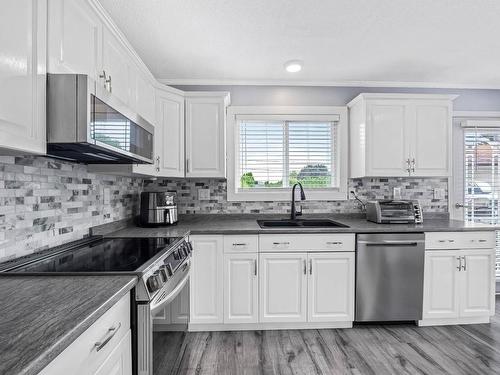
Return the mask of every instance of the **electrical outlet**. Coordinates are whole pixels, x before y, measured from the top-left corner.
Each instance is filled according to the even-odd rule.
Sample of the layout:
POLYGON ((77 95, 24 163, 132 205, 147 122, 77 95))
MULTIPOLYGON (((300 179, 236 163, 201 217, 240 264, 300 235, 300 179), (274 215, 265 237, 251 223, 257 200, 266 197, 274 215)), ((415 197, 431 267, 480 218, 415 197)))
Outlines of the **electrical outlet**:
POLYGON ((198 200, 202 201, 205 200, 210 200, 210 189, 198 189, 198 200))
POLYGON ((398 200, 402 199, 401 198, 401 187, 394 187, 393 190, 393 199, 398 200))
POLYGON ((433 195, 434 199, 444 199, 445 197, 445 190, 442 188, 435 188, 433 191, 433 195))

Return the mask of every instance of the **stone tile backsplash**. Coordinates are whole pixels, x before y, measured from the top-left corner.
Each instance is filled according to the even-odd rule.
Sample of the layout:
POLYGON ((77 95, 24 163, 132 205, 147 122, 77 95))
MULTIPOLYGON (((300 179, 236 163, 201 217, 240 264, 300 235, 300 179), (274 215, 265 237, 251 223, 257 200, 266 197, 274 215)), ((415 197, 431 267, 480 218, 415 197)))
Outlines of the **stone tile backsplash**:
MULTIPOLYGON (((289 213, 289 201, 279 202, 227 202, 226 197, 226 181, 222 179, 159 179, 155 180, 90 173, 85 165, 43 157, 27 156, 20 157, 0 156, 0 261, 23 255, 85 237, 91 227, 133 217, 139 213, 139 191, 158 189, 176 191, 178 196, 179 214, 268 213, 289 213), (210 189, 210 201, 198 201, 198 189, 210 189)), ((361 199, 375 199, 392 198, 392 187, 402 187, 402 198, 419 200, 426 212, 448 212, 447 178, 364 178, 350 180, 349 189, 357 192, 361 199), (433 188, 445 189, 445 198, 440 200, 433 199, 433 188)), ((354 200, 339 201, 306 201, 302 204, 304 213, 339 213, 360 212, 360 205, 354 200)))
MULTIPOLYGON (((176 192, 179 211, 182 214, 194 214, 198 213, 209 214, 238 213, 290 213, 290 201, 275 202, 269 201, 255 202, 251 201, 245 202, 227 202, 227 188, 225 179, 157 179, 157 180, 144 180, 144 190, 167 190, 176 192), (210 189, 210 200, 198 201, 198 189, 210 189)), ((349 190, 354 190, 362 200, 373 199, 392 199, 394 187, 402 187, 402 199, 418 199, 425 212, 448 212, 448 178, 362 178, 360 179, 350 179, 349 184, 349 190), (445 199, 433 199, 435 188, 445 189, 445 199)), ((356 200, 334 201, 309 201, 301 202, 304 213, 340 213, 361 212, 360 205, 356 200)))
POLYGON ((44 157, 24 157, 0 156, 0 261, 19 256, 81 238, 88 234, 89 227, 131 217, 139 213, 139 193, 142 187, 142 179, 89 173, 86 165, 72 163, 44 157))

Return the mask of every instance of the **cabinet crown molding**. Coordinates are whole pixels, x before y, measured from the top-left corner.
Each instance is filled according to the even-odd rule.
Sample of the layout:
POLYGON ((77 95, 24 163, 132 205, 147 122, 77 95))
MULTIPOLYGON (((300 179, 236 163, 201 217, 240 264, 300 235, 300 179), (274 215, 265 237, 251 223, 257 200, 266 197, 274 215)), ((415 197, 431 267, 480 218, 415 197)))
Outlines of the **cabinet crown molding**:
POLYGON ((351 108, 361 100, 380 99, 390 99, 413 100, 448 100, 452 101, 459 97, 459 95, 437 94, 419 94, 397 93, 361 93, 349 102, 347 105, 348 108, 351 108))

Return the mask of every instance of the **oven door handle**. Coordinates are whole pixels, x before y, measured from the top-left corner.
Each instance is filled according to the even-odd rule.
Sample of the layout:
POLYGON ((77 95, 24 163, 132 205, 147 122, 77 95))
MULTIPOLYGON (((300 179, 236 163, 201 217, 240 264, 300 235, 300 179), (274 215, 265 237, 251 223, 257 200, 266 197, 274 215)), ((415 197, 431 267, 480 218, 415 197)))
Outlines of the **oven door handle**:
POLYGON ((151 312, 153 315, 160 309, 171 302, 180 292, 186 284, 189 279, 190 273, 189 274, 190 268, 190 263, 185 263, 183 267, 183 271, 181 271, 186 273, 179 281, 173 290, 169 294, 156 304, 153 302, 151 303, 150 308, 151 312))

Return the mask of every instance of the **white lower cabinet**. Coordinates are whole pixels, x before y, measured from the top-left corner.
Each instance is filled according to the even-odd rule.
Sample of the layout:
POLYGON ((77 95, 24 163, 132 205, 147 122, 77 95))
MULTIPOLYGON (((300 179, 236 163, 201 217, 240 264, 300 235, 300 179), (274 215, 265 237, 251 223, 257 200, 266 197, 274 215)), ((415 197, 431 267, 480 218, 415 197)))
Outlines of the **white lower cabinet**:
POLYGON ((94 375, 132 375, 132 364, 131 341, 131 333, 130 329, 127 333, 117 345, 110 354, 105 360, 103 364, 98 368, 94 375))
POLYGON ((308 322, 354 321, 354 302, 355 252, 340 252, 338 253, 312 253, 308 254, 309 271, 308 288, 308 322))
POLYGON ((424 285, 423 318, 419 323, 423 324, 427 321, 435 320, 435 324, 446 324, 448 318, 451 325, 455 324, 457 319, 480 318, 487 318, 494 314, 495 302, 495 279, 494 275, 495 265, 495 256, 494 249, 472 249, 458 250, 434 250, 426 251, 425 258, 424 285))
POLYGON ((130 294, 127 294, 106 312, 39 373, 39 375, 65 375, 69 374, 82 375, 132 375, 132 364, 130 318, 130 294))
POLYGON ((258 323, 258 253, 230 253, 224 255, 224 323, 258 323))
POLYGON ((223 235, 197 235, 189 237, 194 249, 192 259, 192 267, 190 279, 190 324, 218 324, 223 323, 223 235))
POLYGON ((306 322, 307 318, 307 253, 266 253, 260 255, 260 322, 306 322))
POLYGON ((355 243, 353 234, 317 235, 304 235, 300 238, 292 235, 285 239, 282 235, 199 235, 191 236, 193 247, 193 266, 191 276, 190 330, 259 329, 350 327, 354 318, 354 311, 355 243), (286 247, 273 246, 273 243, 288 243, 286 247))

